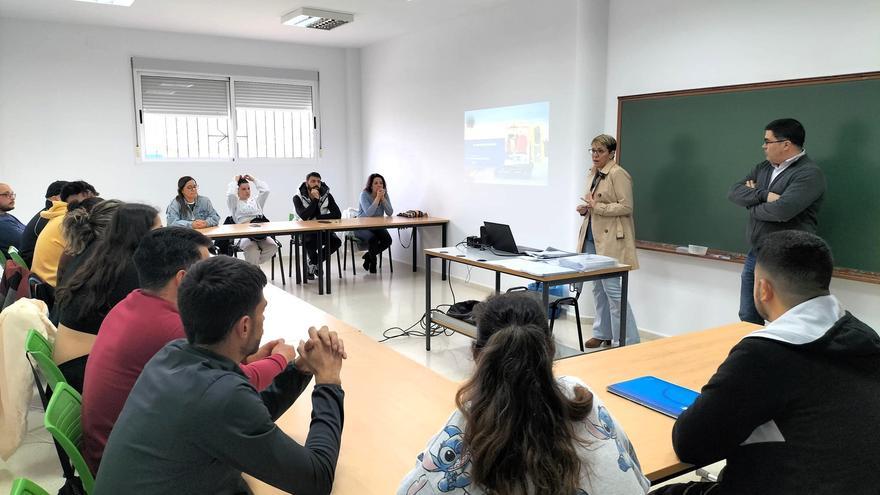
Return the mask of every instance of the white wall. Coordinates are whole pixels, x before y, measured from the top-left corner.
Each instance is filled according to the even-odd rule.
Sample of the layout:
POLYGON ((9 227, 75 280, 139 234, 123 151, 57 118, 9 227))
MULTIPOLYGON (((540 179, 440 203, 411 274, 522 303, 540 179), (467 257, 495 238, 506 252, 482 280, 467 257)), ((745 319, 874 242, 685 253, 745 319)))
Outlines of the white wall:
MULTIPOLYGON (((588 160, 585 150, 591 137, 602 132, 615 133, 618 95, 874 70, 880 69, 880 4, 874 0, 854 0, 839 4, 782 0, 770 3, 753 0, 707 4, 693 0, 572 0, 541 3, 541 15, 535 16, 535 2, 515 1, 427 31, 393 39, 364 48, 362 55, 364 175, 376 169, 385 173, 396 209, 419 208, 451 219, 450 244, 476 233, 481 220, 494 218, 510 223, 519 243, 543 246, 573 247, 579 221, 573 211, 582 188, 588 160), (464 181, 462 117, 464 110, 550 100, 551 174, 548 187, 477 186, 464 181)), ((740 264, 639 251, 642 268, 631 275, 631 298, 640 328, 671 335, 737 321, 740 264)), ((848 307, 873 326, 880 327, 880 310, 876 309, 880 286, 835 279, 833 289, 848 307)), ((471 279, 491 286, 493 279, 476 269, 471 279)), ((395 247, 396 257, 408 260, 410 255, 395 247)), ((437 236, 432 234, 427 240, 437 246, 437 236)))
POLYGON ((211 198, 222 218, 228 214, 225 201, 226 185, 234 175, 247 172, 267 181, 273 191, 267 205, 267 217, 284 221, 293 209, 290 199, 308 171, 319 170, 341 201, 352 194, 348 174, 349 160, 359 160, 360 117, 358 52, 340 49, 206 36, 6 19, 0 19, 0 159, 4 181, 11 183, 18 193, 16 213, 25 223, 42 204, 47 183, 55 179, 84 179, 96 186, 103 197, 148 202, 163 211, 176 192, 177 178, 190 174, 199 180, 201 194, 211 198), (184 163, 142 163, 135 160, 135 133, 130 56, 148 57, 273 67, 317 69, 321 77, 320 96, 324 153, 320 159, 280 164, 184 163), (349 142, 353 135, 358 140, 350 147, 349 142))
MULTIPOLYGON (((805 2, 799 0, 716 2, 709 4, 695 0, 615 0, 610 4, 605 129, 612 132, 617 128, 617 96, 663 91, 880 70, 880 3, 875 0, 849 0, 845 2, 805 2)), ((641 268, 631 278, 631 295, 640 326, 668 335, 736 321, 739 295, 739 274, 743 265, 640 251, 641 268)), ((849 310, 875 328, 880 328, 880 285, 834 279, 831 289, 849 310)))
MULTIPOLYGON (((585 143, 574 132, 589 112, 592 129, 601 126, 605 51, 604 21, 607 17, 607 1, 596 2, 595 9, 585 9, 575 0, 542 3, 540 16, 524 15, 535 10, 533 1, 516 1, 416 34, 400 37, 364 48, 362 55, 363 122, 365 167, 362 175, 381 170, 388 182, 388 190, 396 210, 419 209, 451 219, 448 241, 452 244, 477 233, 484 219, 509 223, 519 244, 573 248, 577 231, 575 201, 581 193, 585 143), (464 111, 542 101, 550 102, 550 174, 547 186, 510 186, 475 184, 465 181, 463 131, 464 111), (597 29, 585 29, 598 20, 597 29)), ((425 242, 435 246, 439 244, 439 234, 425 229, 425 242)), ((475 269, 472 279, 493 284, 485 273, 475 269)), ((412 256, 395 245, 396 256, 406 261, 412 256)), ((464 274, 461 265, 452 268, 459 274, 464 274)))

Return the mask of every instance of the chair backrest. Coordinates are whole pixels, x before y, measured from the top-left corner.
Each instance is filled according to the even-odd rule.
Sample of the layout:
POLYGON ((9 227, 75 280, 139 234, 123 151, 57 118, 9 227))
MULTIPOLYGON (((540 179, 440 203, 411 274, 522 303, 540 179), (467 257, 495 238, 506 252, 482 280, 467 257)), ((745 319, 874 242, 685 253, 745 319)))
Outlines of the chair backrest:
POLYGON ((30 329, 25 340, 25 348, 28 355, 32 357, 47 381, 48 385, 52 390, 56 389, 58 383, 66 383, 66 380, 62 373, 53 360, 53 347, 40 333, 33 329, 30 329))
POLYGON ((10 495, 49 495, 49 493, 31 480, 24 478, 19 478, 14 481, 11 490, 10 495))
POLYGON ((342 211, 341 216, 342 219, 346 219, 357 218, 359 210, 357 208, 349 207, 342 211))
POLYGON ((15 246, 10 246, 8 250, 9 257, 19 266, 24 269, 29 270, 29 268, 27 264, 20 254, 18 250, 15 246))
POLYGON ((0 262, 2 262, 2 265, 5 266, 7 261, 7 258, 1 249, 0 252, 0 262))
POLYGON ((73 464, 75 469, 81 480, 86 493, 92 493, 94 485, 94 478, 80 451, 82 444, 82 427, 81 423, 82 401, 80 394, 71 386, 66 383, 59 383, 52 395, 44 417, 45 427, 62 447, 73 464))

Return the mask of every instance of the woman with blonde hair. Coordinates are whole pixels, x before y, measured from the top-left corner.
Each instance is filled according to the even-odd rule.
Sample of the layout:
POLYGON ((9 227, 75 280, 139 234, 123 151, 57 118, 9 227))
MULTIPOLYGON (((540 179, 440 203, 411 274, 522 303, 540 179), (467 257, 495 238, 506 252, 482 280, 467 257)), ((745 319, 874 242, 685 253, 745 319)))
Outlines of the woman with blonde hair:
MULTIPOLYGON (((632 178, 615 160, 617 143, 614 137, 603 134, 592 139, 590 151, 592 162, 585 194, 581 199, 584 204, 577 206, 576 211, 584 217, 578 239, 578 248, 580 252, 603 255, 614 258, 620 263, 630 265, 634 271, 638 266, 634 232, 632 178)), ((585 342, 585 347, 592 348, 610 345, 619 341, 621 311, 626 310, 626 345, 640 342, 638 329, 631 307, 621 308, 621 282, 618 277, 593 281, 593 291, 596 310, 596 315, 593 325, 593 337, 585 342)))

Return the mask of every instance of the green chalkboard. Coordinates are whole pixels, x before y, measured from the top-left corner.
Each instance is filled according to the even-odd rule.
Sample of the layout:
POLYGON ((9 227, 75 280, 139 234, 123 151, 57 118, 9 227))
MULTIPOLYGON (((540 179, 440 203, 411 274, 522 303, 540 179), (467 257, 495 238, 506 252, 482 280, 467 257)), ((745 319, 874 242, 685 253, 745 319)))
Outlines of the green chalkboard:
POLYGON ((696 244, 731 253, 746 253, 748 246, 746 235, 747 211, 726 200, 729 187, 765 158, 761 147, 765 125, 776 118, 793 117, 802 122, 806 130, 805 150, 825 171, 828 187, 819 217, 819 234, 831 244, 837 266, 851 272, 861 272, 869 278, 880 271, 880 72, 873 73, 626 97, 619 98, 619 162, 632 174, 634 183, 636 235, 639 240, 668 245, 696 244))

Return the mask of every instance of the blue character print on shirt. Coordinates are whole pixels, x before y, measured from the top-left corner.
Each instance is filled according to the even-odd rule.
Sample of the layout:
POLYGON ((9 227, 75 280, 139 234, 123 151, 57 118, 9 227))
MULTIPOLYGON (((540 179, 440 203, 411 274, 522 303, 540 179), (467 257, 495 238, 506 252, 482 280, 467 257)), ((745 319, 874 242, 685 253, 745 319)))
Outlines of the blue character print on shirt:
MULTIPOLYGON (((470 463, 470 455, 463 443, 463 434, 460 428, 454 425, 447 425, 441 433, 442 440, 437 446, 435 451, 429 451, 430 457, 420 454, 419 458, 424 469, 431 472, 441 472, 445 474, 436 487, 442 492, 450 492, 460 488, 464 488, 470 485, 470 476, 465 472, 470 463)), ((423 475, 411 485, 407 493, 412 494, 418 493, 427 481, 423 475)))
POLYGON ((589 420, 587 422, 587 430, 591 435, 600 440, 614 440, 619 453, 618 462, 619 469, 624 472, 628 471, 632 466, 629 454, 630 450, 623 440, 616 433, 615 426, 610 414, 604 406, 599 406, 597 415, 600 424, 596 424, 589 420))

